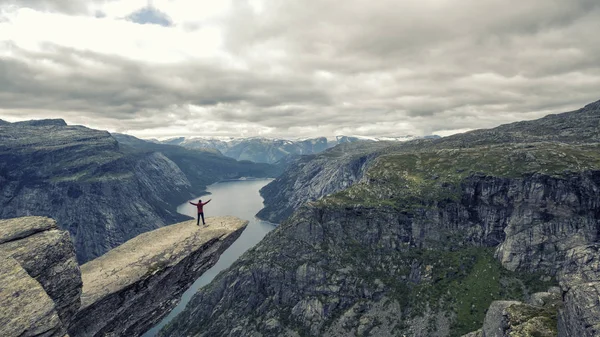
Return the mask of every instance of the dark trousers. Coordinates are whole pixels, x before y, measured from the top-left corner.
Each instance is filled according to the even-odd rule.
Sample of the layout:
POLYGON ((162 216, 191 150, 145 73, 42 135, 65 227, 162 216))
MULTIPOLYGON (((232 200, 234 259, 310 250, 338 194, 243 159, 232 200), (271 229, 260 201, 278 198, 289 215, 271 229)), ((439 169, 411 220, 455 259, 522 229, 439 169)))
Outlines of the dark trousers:
POLYGON ((204 215, 204 213, 198 213, 197 225, 199 225, 200 217, 202 217, 202 221, 204 225, 205 224, 204 215))

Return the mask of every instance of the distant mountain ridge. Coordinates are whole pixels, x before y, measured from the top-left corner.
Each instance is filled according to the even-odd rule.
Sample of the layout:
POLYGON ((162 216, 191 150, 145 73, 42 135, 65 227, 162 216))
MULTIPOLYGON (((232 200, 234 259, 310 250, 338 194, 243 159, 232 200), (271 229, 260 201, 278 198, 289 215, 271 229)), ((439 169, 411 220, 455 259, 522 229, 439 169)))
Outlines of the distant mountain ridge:
MULTIPOLYGON (((259 163, 275 163, 289 156, 316 154, 340 144, 359 142, 402 142, 421 138, 416 136, 383 137, 347 136, 341 135, 333 138, 321 137, 302 139, 289 139, 257 137, 240 138, 226 137, 178 137, 160 141, 160 143, 173 145, 177 145, 192 149, 212 149, 217 150, 225 156, 238 160, 247 160, 259 163)), ((439 136, 434 136, 422 137, 425 138, 439 138, 439 136)))

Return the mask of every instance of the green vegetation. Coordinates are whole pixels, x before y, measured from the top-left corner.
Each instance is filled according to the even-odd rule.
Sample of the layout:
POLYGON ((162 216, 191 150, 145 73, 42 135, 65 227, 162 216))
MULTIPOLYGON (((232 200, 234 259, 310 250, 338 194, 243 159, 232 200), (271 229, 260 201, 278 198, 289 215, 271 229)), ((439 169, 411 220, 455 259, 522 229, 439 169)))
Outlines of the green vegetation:
POLYGON ((454 251, 446 251, 439 249, 411 249, 401 252, 391 252, 384 258, 375 263, 373 252, 356 244, 351 244, 342 260, 342 265, 352 265, 360 278, 373 285, 381 281, 388 290, 387 295, 398 302, 403 309, 404 319, 424 315, 428 309, 437 312, 453 313, 453 323, 451 327, 451 336, 460 336, 481 327, 487 310, 493 300, 525 300, 526 295, 534 292, 545 291, 557 283, 552 278, 544 282, 541 274, 529 274, 512 272, 503 268, 493 255, 493 248, 479 247, 469 247, 454 251))
POLYGON ((512 336, 539 337, 552 337, 557 336, 557 315, 558 309, 556 306, 548 305, 541 307, 535 307, 525 304, 521 304, 519 305, 513 305, 507 308, 508 315, 512 329, 511 334, 512 336))
POLYGON ((600 145, 594 144, 573 145, 557 143, 537 143, 535 144, 507 144, 469 148, 433 150, 420 152, 392 153, 380 156, 366 173, 364 181, 319 201, 322 206, 361 205, 369 207, 384 206, 392 206, 402 210, 411 210, 428 207, 437 202, 456 201, 460 198, 460 183, 473 174, 504 178, 519 178, 536 173, 559 177, 566 173, 600 169, 600 145))

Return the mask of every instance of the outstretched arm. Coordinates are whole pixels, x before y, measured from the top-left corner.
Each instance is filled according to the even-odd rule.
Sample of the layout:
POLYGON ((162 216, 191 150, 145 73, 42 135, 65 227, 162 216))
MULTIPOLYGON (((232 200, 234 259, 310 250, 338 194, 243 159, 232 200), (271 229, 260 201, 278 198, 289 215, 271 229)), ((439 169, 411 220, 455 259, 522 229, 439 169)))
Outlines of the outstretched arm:
POLYGON ((209 199, 207 202, 203 203, 203 205, 207 204, 213 199, 209 199))
POLYGON ((198 205, 192 202, 188 202, 191 204, 195 206, 196 206, 198 205))

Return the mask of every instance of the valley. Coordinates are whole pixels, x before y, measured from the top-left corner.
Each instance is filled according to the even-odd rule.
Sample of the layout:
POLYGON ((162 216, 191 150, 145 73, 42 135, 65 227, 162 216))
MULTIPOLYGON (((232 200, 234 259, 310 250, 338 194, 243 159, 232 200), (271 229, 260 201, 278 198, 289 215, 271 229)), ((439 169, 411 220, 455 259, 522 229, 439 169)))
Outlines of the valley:
MULTIPOLYGON (((184 312, 162 331, 161 336, 226 336, 233 333, 241 335, 316 336, 461 336, 471 332, 476 336, 489 328, 483 322, 502 321, 498 316, 487 319, 489 305, 521 305, 532 313, 526 320, 501 327, 508 331, 535 328, 551 335, 570 336, 569 331, 579 331, 581 336, 594 336, 596 331, 576 297, 582 296, 581 279, 585 266, 573 267, 574 273, 566 269, 581 250, 597 245, 597 227, 600 222, 600 164, 598 153, 600 101, 576 111, 433 140, 421 140, 385 146, 338 147, 303 159, 261 190, 266 206, 258 215, 269 220, 282 220, 282 224, 211 283, 196 294, 184 312), (547 309, 531 300, 556 290, 559 285, 566 302, 547 309)), ((590 275, 583 278, 596 283, 595 276, 590 275)))

